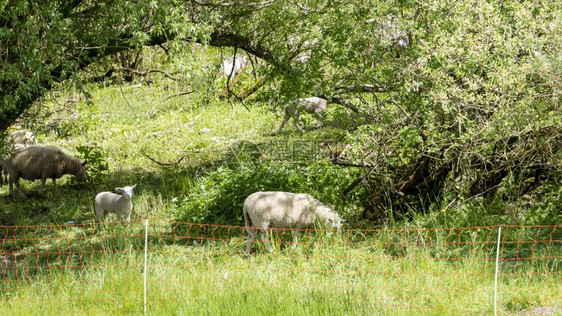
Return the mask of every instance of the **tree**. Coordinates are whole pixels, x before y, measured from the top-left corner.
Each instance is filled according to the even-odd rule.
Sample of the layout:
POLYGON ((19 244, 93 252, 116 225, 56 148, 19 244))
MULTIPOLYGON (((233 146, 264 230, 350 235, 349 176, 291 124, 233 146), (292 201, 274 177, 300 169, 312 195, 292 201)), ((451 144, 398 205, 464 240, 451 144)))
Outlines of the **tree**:
POLYGON ((309 0, 304 3, 290 0, 236 1, 192 0, 90 1, 86 0, 54 1, 3 0, 0 4, 0 131, 4 130, 48 90, 92 64, 123 50, 165 43, 180 47, 187 41, 240 48, 271 64, 268 76, 277 77, 274 93, 280 101, 317 94, 351 109, 359 122, 347 139, 354 146, 342 164, 365 165, 365 176, 357 180, 347 191, 363 186, 369 190, 364 216, 371 219, 383 218, 387 209, 426 209, 441 203, 500 199, 510 201, 560 180, 561 110, 560 7, 539 2, 517 2, 464 0, 452 2, 416 1, 376 1, 309 0), (397 43, 387 37, 389 19, 396 22, 395 32, 408 36, 410 46, 397 52, 397 43), (297 61, 304 53, 307 57, 305 63, 297 61))

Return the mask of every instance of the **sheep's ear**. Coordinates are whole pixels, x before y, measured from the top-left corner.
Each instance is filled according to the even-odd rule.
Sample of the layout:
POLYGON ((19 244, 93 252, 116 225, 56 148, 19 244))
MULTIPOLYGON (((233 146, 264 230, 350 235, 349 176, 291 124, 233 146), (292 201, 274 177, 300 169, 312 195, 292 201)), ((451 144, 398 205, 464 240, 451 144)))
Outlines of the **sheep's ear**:
POLYGON ((118 188, 120 187, 116 188, 115 187, 115 191, 120 192, 124 192, 123 189, 124 188, 118 188))
POLYGON ((137 184, 135 184, 130 187, 133 189, 135 188, 137 184))
POLYGON ((84 166, 86 166, 87 162, 88 161, 83 161, 82 164, 84 166))
POLYGON ((345 219, 341 219, 341 221, 342 223, 347 222, 345 219))

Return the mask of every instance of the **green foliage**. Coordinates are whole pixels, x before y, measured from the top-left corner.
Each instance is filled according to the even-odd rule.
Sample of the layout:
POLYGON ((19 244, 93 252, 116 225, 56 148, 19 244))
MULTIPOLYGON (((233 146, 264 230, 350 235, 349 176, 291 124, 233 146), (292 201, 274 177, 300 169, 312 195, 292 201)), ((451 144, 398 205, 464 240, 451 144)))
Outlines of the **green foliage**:
MULTIPOLYGON (((345 219, 357 215, 357 209, 343 200, 341 194, 342 190, 354 180, 356 175, 324 162, 320 162, 305 166, 300 166, 288 163, 281 163, 237 166, 233 167, 223 166, 201 177, 187 196, 173 197, 171 210, 175 220, 186 222, 204 223, 243 224, 242 206, 246 197, 252 193, 259 191, 285 191, 297 193, 307 193, 311 194, 327 205, 334 207, 345 219)), ((355 203, 360 195, 356 194, 348 198, 355 203)))
MULTIPOLYGON (((392 217, 410 220, 431 212, 438 217, 451 213, 448 223, 465 223, 472 220, 547 223, 559 213, 554 203, 560 176, 561 113, 560 100, 561 75, 559 6, 535 2, 516 2, 463 0, 458 2, 412 1, 308 1, 304 4, 276 1, 258 6, 229 6, 176 0, 123 2, 46 1, 40 4, 25 0, 8 2, 0 8, 0 38, 5 47, 0 68, 0 129, 6 129, 18 115, 34 103, 39 107, 53 107, 48 90, 69 91, 78 86, 83 97, 91 86, 81 81, 118 66, 106 56, 131 50, 141 68, 168 70, 177 80, 167 80, 157 71, 149 76, 153 89, 123 86, 107 88, 100 95, 78 101, 80 116, 77 120, 60 120, 43 124, 46 137, 53 130, 72 147, 83 145, 86 133, 102 147, 109 166, 118 170, 126 163, 145 171, 154 167, 145 155, 167 163, 189 155, 183 162, 198 172, 185 186, 198 181, 198 174, 210 175, 230 151, 230 146, 241 140, 286 137, 269 134, 274 124, 266 109, 277 110, 293 98, 313 95, 336 96, 347 102, 329 115, 327 124, 340 139, 344 136, 349 145, 342 158, 346 164, 366 166, 362 171, 337 170, 334 182, 320 179, 325 188, 316 189, 311 173, 327 174, 313 168, 297 177, 287 189, 314 188, 332 203, 343 206, 343 198, 335 197, 355 180, 362 179, 350 191, 362 201, 353 200, 353 217, 363 209, 363 216, 380 224, 392 217), (232 100, 233 115, 226 114, 230 106, 217 100, 216 72, 222 58, 233 52, 233 46, 253 52, 258 57, 257 79, 247 74, 233 90, 238 95, 259 79, 267 83, 243 104, 252 120, 243 120, 241 104, 232 100), (398 52, 381 30, 391 14, 410 40, 409 48, 398 52), (296 60, 303 54, 311 55, 306 64, 296 60), (221 51, 207 46, 229 47, 221 51), (145 47, 159 44, 159 50, 145 47), (201 133, 207 127, 212 133, 201 133)), ((216 202, 219 210, 196 209, 195 220, 229 218, 227 204, 232 198, 216 202)), ((170 193, 180 201, 178 208, 187 208, 191 203, 183 190, 170 193)), ((38 126, 44 123, 40 111, 30 111, 38 126)), ((238 170, 228 167, 234 178, 241 177, 238 170)))
POLYGON ((109 169, 108 163, 106 161, 103 153, 103 149, 97 144, 91 145, 85 145, 77 146, 76 149, 80 154, 80 158, 87 162, 87 172, 88 174, 87 181, 91 183, 98 183, 103 181, 107 178, 109 169))

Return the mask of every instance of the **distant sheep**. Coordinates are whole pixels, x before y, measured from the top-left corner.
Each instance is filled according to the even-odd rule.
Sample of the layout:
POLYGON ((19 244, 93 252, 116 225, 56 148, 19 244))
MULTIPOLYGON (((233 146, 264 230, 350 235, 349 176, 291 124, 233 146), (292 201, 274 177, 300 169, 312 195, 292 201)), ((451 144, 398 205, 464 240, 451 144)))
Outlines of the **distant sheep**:
POLYGON ((313 39, 311 40, 307 40, 303 42, 302 47, 301 46, 302 51, 298 53, 295 59, 295 60, 304 65, 307 64, 312 55, 313 52, 318 43, 318 39, 313 39))
POLYGON ((32 145, 36 145, 37 141, 35 136, 32 132, 25 130, 20 130, 11 133, 11 137, 14 143, 14 145, 16 150, 24 148, 32 145))
MULTIPOLYGON (((386 16, 378 19, 380 30, 378 31, 381 36, 382 40, 390 42, 396 53, 398 58, 401 52, 408 48, 410 43, 410 38, 408 34, 405 30, 401 30, 399 24, 399 19, 391 13, 386 16)), ((377 21, 377 19, 371 19, 366 22, 370 23, 377 21)))
POLYGON ((126 186, 122 188, 117 188, 114 190, 123 194, 117 194, 109 192, 100 192, 95 198, 94 203, 95 215, 96 221, 100 230, 103 229, 103 223, 106 213, 113 213, 117 215, 118 220, 122 220, 124 216, 129 223, 133 205, 132 200, 133 190, 136 186, 136 184, 132 186, 126 186))
POLYGON ((322 98, 316 97, 311 97, 307 98, 302 98, 294 100, 288 105, 284 109, 285 113, 284 118, 279 128, 278 133, 280 133, 285 125, 292 116, 293 122, 296 128, 303 133, 306 131, 298 124, 299 117, 300 119, 300 114, 303 110, 310 114, 313 114, 317 119, 317 128, 323 127, 322 126, 323 113, 328 105, 328 101, 322 98))
MULTIPOLYGON (((309 194, 298 194, 286 192, 273 191, 271 192, 257 192, 252 194, 247 197, 244 203, 243 208, 246 229, 249 235, 247 241, 246 254, 249 255, 254 238, 259 229, 262 233, 262 239, 270 252, 272 248, 269 241, 267 228, 292 228, 301 229, 310 227, 317 221, 325 223, 330 227, 340 229, 343 221, 337 212, 324 205, 309 194)), ((297 243, 298 231, 296 231, 294 237, 294 243, 297 243)))
MULTIPOLYGON (((8 145, 12 145, 8 149, 8 151, 13 151, 25 148, 25 147, 37 144, 37 140, 32 132, 25 130, 20 130, 11 133, 10 137, 7 141, 8 145)), ((0 186, 2 186, 4 182, 8 183, 7 174, 3 169, 2 159, 0 159, 0 186), (5 174, 3 179, 2 174, 5 174)))
POLYGON ((52 178, 55 192, 56 190, 56 179, 61 177, 66 174, 70 174, 75 176, 80 180, 86 177, 86 162, 68 155, 63 152, 58 148, 53 146, 42 146, 34 145, 17 151, 11 156, 4 161, 4 167, 9 175, 9 190, 11 195, 13 195, 13 184, 15 183, 20 197, 25 198, 26 196, 22 191, 19 184, 19 179, 32 180, 41 179, 42 183, 39 192, 41 195, 47 178, 52 178))
POLYGON ((375 23, 377 26, 374 31, 379 35, 383 43, 389 43, 392 47, 396 53, 396 57, 400 57, 400 53, 406 49, 410 46, 410 37, 406 31, 400 29, 400 20, 393 14, 389 14, 382 17, 370 19, 365 22, 370 23, 375 23))
POLYGON ((222 64, 220 68, 219 73, 221 77, 228 80, 229 75, 232 81, 239 72, 243 69, 247 62, 245 55, 241 54, 237 54, 232 56, 231 56, 225 60, 222 64))

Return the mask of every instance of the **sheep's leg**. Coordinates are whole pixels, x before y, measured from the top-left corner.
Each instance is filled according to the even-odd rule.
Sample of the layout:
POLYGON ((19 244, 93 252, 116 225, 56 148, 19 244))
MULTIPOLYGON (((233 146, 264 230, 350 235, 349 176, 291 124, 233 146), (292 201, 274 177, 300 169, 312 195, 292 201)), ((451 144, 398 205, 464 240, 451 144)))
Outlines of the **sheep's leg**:
POLYGON ((292 247, 295 247, 296 245, 297 244, 299 231, 297 229, 294 233, 293 244, 292 242, 292 247))
POLYGON ((323 125, 323 117, 321 113, 319 113, 315 114, 315 115, 317 119, 317 129, 320 129, 323 125))
POLYGON ((114 214, 116 214, 117 219, 119 223, 119 225, 121 225, 120 221, 121 222, 123 221, 123 217, 124 217, 122 213, 119 211, 118 211, 114 214))
POLYGON ((297 111, 294 116, 293 119, 294 126, 300 131, 303 133, 305 133, 305 131, 298 123, 298 122, 300 118, 300 112, 297 111))
POLYGON ((26 196, 21 189, 19 182, 19 179, 12 180, 11 175, 10 178, 10 194, 13 194, 12 183, 15 183, 15 185, 18 191, 18 193, 20 197, 25 199, 26 197, 26 196))
POLYGON ((278 130, 278 134, 279 133, 281 132, 283 128, 289 120, 290 119, 290 115, 287 113, 286 112, 283 120, 278 130))
POLYGON ((56 178, 52 178, 53 186, 53 192, 56 192, 56 178))
POLYGON ((251 247, 253 243, 255 235, 257 232, 257 228, 249 228, 247 229, 248 233, 248 237, 246 251, 246 255, 250 256, 251 247))
POLYGON ((10 177, 8 182, 9 186, 9 193, 10 195, 14 195, 13 188, 13 180, 11 176, 10 177))
POLYGON ((269 236, 269 230, 266 228, 261 230, 262 234, 262 240, 264 243, 268 251, 271 252, 273 251, 273 249, 270 243, 269 236))
POLYGON ((103 225, 102 223, 104 222, 105 214, 103 209, 95 209, 95 213, 96 223, 98 224, 98 228, 100 231, 103 230, 103 225))
POLYGON ((41 178, 41 185, 39 190, 39 194, 43 194, 44 187, 46 182, 46 178, 41 178))

